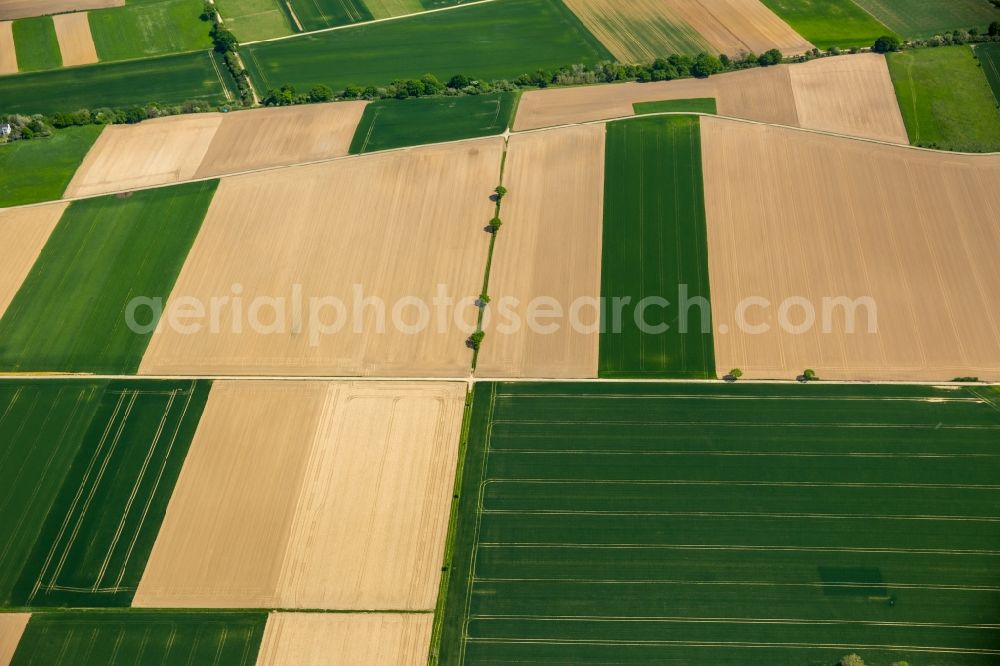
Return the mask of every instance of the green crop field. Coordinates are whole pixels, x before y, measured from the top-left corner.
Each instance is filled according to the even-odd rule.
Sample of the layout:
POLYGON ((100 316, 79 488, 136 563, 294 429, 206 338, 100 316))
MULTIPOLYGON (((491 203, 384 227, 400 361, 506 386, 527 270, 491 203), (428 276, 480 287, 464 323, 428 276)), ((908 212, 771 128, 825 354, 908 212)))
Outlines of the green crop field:
POLYGON ((7 607, 14 603, 13 590, 26 564, 46 518, 78 453, 106 383, 89 380, 0 380, 0 606, 7 607))
POLYGON ((266 39, 292 34, 294 29, 283 0, 216 0, 215 4, 218 11, 225 21, 226 27, 231 30, 241 42, 266 39))
POLYGON ((1000 547, 1000 391, 994 388, 945 388, 924 386, 617 383, 479 383, 475 388, 442 628, 440 664, 521 663, 834 664, 844 654, 857 651, 871 664, 994 665, 1000 656, 999 595, 996 576, 1000 547))
POLYGON ((24 72, 57 68, 62 66, 62 57, 56 35, 53 21, 51 15, 14 21, 12 28, 18 66, 19 71, 24 72))
MULTIPOLYGON (((209 181, 136 192, 124 199, 114 195, 74 202, 69 206, 0 322, 0 370, 129 373, 137 370, 151 333, 135 332, 127 326, 128 305, 134 298, 161 299, 165 303, 203 220, 218 181, 209 181)), ((150 307, 143 306, 135 312, 136 324, 147 325, 151 316, 150 307)))
POLYGON ((824 50, 833 47, 846 48, 871 46, 879 36, 895 34, 870 14, 851 0, 763 0, 764 4, 784 20, 801 35, 817 47, 824 50))
POLYGON ((102 126, 93 125, 56 130, 51 137, 14 142, 0 146, 0 170, 3 174, 4 187, 0 191, 0 207, 26 204, 60 198, 82 160, 102 130, 102 126))
POLYGON ((633 108, 635 114, 639 115, 670 112, 683 112, 717 114, 716 98, 692 98, 690 99, 681 99, 634 103, 633 108))
POLYGON ((705 210, 702 176, 699 118, 688 116, 664 116, 615 122, 607 124, 602 269, 602 298, 631 298, 631 305, 617 327, 614 316, 607 316, 600 339, 599 375, 603 377, 660 377, 715 378, 714 348, 708 304, 709 288, 705 210), (650 301, 642 317, 651 330, 642 331, 636 321, 638 304, 649 297, 669 300, 669 307, 650 301), (688 299, 706 299, 702 305, 682 309, 680 298, 683 289, 688 299))
POLYGON ((1000 104, 1000 43, 977 44, 974 52, 980 64, 994 95, 994 99, 1000 104))
POLYGON ((417 78, 430 72, 443 81, 458 73, 486 79, 513 78, 525 73, 576 63, 592 63, 613 58, 559 0, 506 0, 442 12, 250 46, 243 49, 246 65, 258 89, 264 91, 289 83, 304 91, 317 84, 326 84, 338 91, 349 84, 381 86, 399 78, 417 78))
POLYGON ((373 18, 363 0, 289 0, 291 7, 301 23, 304 30, 316 30, 369 20, 373 18))
POLYGON ((134 0, 124 6, 88 12, 88 18, 96 50, 101 61, 114 61, 208 49, 212 47, 212 41, 208 34, 212 24, 199 18, 204 4, 202 0, 134 0))
POLYGON ((78 611, 33 615, 14 655, 11 666, 124 666, 155 664, 159 666, 254 666, 266 623, 266 612, 181 612, 132 610, 94 612, 78 611))
POLYGON ((225 101, 228 95, 222 72, 209 51, 123 62, 90 65, 45 72, 12 75, 0 78, 0 107, 7 113, 38 113, 49 114, 61 111, 74 111, 82 108, 125 107, 150 103, 177 104, 189 100, 225 101))
POLYGON ((509 125, 516 101, 516 93, 508 92, 488 95, 452 97, 430 97, 405 100, 383 100, 367 105, 349 151, 354 154, 394 148, 500 134, 504 132, 509 125))
POLYGON ((994 7, 989 0, 921 0, 917 3, 913 0, 853 0, 859 5, 897 33, 909 38, 925 38, 959 29, 967 29, 975 27, 983 31, 991 21, 1000 20, 1000 8, 994 7))
POLYGON ((888 55, 888 65, 911 144, 951 150, 978 152, 1000 150, 1000 113, 990 85, 971 48, 965 45, 906 51, 888 55))

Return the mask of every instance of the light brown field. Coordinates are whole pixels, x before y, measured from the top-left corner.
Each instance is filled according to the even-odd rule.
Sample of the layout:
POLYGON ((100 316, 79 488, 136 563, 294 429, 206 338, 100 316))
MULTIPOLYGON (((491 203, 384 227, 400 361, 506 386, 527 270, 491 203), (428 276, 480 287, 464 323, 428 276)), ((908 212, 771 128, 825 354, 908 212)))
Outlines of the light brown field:
MULTIPOLYGON (((605 130, 603 125, 592 125, 511 136, 504 180, 510 194, 504 199, 501 215, 504 221, 495 246, 490 287, 492 324, 484 327, 488 334, 478 360, 477 375, 485 377, 596 377, 598 358, 598 332, 576 332, 564 317, 555 333, 532 332, 525 324, 530 302, 537 297, 552 297, 567 311, 573 301, 582 297, 596 299, 600 296, 605 130), (517 299, 519 306, 511 308, 523 324, 514 332, 504 332, 506 318, 500 315, 504 299, 517 299)), ((596 308, 592 305, 580 310, 578 320, 586 324, 596 320, 596 308)))
POLYGON ((203 177, 227 174, 267 167, 288 165, 347 155, 353 135, 367 103, 361 101, 249 110, 226 114, 195 176, 203 177))
POLYGON ((133 604, 148 607, 266 607, 364 610, 380 608, 427 610, 435 606, 448 521, 466 387, 464 383, 342 382, 216 382, 133 604))
POLYGON ((18 644, 30 617, 30 613, 0 613, 0 666, 9 666, 16 650, 18 644))
POLYGON ((0 210, 0 245, 3 249, 3 260, 0 264, 0 317, 2 317, 36 260, 68 204, 64 203, 53 203, 48 205, 0 210))
POLYGON ((56 34, 64 66, 69 66, 96 63, 98 59, 90 28, 87 12, 77 12, 79 13, 63 14, 53 17, 56 34))
POLYGON ((85 196, 172 183, 192 178, 197 170, 222 120, 222 113, 173 116, 151 120, 136 125, 108 126, 101 134, 74 175, 65 193, 65 197, 85 196))
POLYGON ((0 0, 0 19, 5 20, 84 10, 121 6, 125 6, 125 0, 0 0))
POLYGON ((719 53, 734 55, 749 52, 760 53, 776 47, 787 55, 797 55, 810 50, 814 47, 758 0, 663 0, 667 8, 697 30, 719 53))
POLYGON ((12 22, 8 21, 0 21, 0 75, 12 74, 18 72, 15 44, 13 39, 12 26, 12 22))
POLYGON ((888 70, 885 57, 879 54, 868 53, 819 59, 788 67, 800 126, 908 145, 908 135, 896 100, 895 91, 888 70))
POLYGON ((240 286, 246 307, 243 332, 233 331, 233 306, 222 307, 220 332, 214 334, 208 326, 189 336, 165 324, 153 336, 140 368, 141 374, 301 374, 466 377, 472 356, 464 341, 468 334, 449 317, 440 322, 434 301, 442 284, 453 298, 478 296, 488 249, 488 236, 483 230, 494 207, 488 197, 498 182, 503 143, 499 137, 340 160, 328 163, 223 179, 166 307, 168 311, 187 296, 209 305, 212 299, 231 296, 234 283, 240 286), (284 312, 268 305, 255 319, 264 324, 278 323, 271 333, 250 325, 249 304, 260 297, 285 298, 284 312), (359 291, 365 299, 377 297, 385 303, 382 326, 377 305, 362 306, 359 291), (403 299, 419 299, 428 307, 428 320, 420 323, 420 311, 403 299), (296 284, 303 298, 301 318, 293 316, 296 284), (313 299, 340 298, 344 310, 338 308, 313 299), (313 319, 330 326, 325 331, 312 324, 313 319), (426 324, 421 331, 406 330, 398 325, 417 327, 426 324))
POLYGON ((395 614, 367 613, 363 614, 271 613, 268 618, 256 666, 420 666, 427 663, 433 620, 433 614, 395 614))
MULTIPOLYGON (((807 367, 830 379, 907 380, 948 380, 961 375, 1000 380, 1000 317, 994 305, 1000 282, 995 262, 1000 252, 1000 205, 994 196, 1000 179, 1000 157, 947 155, 706 117, 701 120, 713 315, 716 325, 729 326, 729 334, 715 333, 717 368, 739 367, 751 378, 791 378, 807 367), (872 298, 877 308, 877 334, 869 334, 865 309, 860 309, 855 334, 847 334, 843 309, 834 312, 828 334, 822 332, 823 298, 872 298), (788 297, 805 297, 817 313, 817 326, 800 335, 782 330, 777 314, 781 303, 788 297), (737 330, 735 313, 741 300, 751 296, 767 298, 770 308, 752 307, 745 318, 750 324, 767 323, 772 330, 757 335, 737 330)), ((792 325, 804 321, 803 309, 795 306, 788 317, 792 325)))
POLYGON ((135 606, 155 607, 159 606, 264 607, 277 605, 277 591, 290 528, 302 489, 311 449, 329 387, 323 382, 215 382, 212 389, 134 601, 135 606))

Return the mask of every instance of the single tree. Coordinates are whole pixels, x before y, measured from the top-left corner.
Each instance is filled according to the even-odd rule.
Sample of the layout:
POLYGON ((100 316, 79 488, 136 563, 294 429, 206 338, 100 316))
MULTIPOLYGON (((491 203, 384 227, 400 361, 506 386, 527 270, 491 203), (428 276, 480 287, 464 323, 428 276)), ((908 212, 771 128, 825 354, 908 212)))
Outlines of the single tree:
POLYGON ((877 53, 885 53, 899 51, 900 49, 901 43, 898 37, 891 35, 883 35, 876 39, 871 50, 877 53))
POLYGON ((499 203, 507 193, 507 189, 502 185, 498 185, 494 191, 496 195, 496 199, 499 203))
POLYGON ((865 666, 865 662, 859 655, 855 654, 850 654, 842 657, 838 663, 838 666, 865 666))

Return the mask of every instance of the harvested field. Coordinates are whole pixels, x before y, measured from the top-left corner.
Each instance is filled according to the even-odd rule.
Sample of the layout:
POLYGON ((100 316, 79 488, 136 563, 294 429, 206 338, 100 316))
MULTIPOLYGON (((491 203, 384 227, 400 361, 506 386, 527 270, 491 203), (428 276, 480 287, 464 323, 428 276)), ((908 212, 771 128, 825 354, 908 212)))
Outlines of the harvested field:
POLYGON ((87 12, 56 15, 53 19, 57 38, 62 56, 62 66, 69 66, 96 63, 98 59, 90 29, 87 12))
POLYGON ((443 555, 465 393, 464 383, 217 382, 179 481, 134 604, 138 606, 261 607, 360 609, 384 608, 426 610, 434 607, 443 555))
POLYGON ((107 126, 87 155, 66 190, 64 197, 78 197, 124 190, 144 188, 186 180, 194 177, 224 116, 214 113, 173 116, 146 121, 135 125, 107 126))
POLYGON ((4 248, 4 261, 0 268, 0 319, 37 259, 42 249, 66 208, 67 203, 55 203, 43 206, 0 211, 0 247, 4 248))
POLYGON ((93 9, 124 6, 126 0, 0 0, 0 20, 4 20, 93 9))
POLYGON ((713 50, 708 42, 693 28, 674 13, 667 3, 659 0, 566 0, 566 4, 580 19, 587 28, 620 62, 633 63, 645 63, 669 53, 695 54, 713 50))
POLYGON ((779 49, 786 55, 799 55, 814 47, 758 0, 663 0, 669 10, 696 30, 714 47, 715 52, 736 55, 747 52, 760 53, 773 48, 779 49))
POLYGON ((299 163, 346 155, 354 133, 367 103, 361 101, 249 110, 225 114, 195 175, 199 177, 228 174, 248 170, 299 163))
POLYGON ((256 666, 421 666, 427 663, 433 619, 433 614, 397 614, 367 613, 363 614, 271 613, 268 618, 256 666))
POLYGON ((9 21, 0 21, 0 75, 12 74, 18 71, 16 52, 12 28, 13 24, 9 21))
POLYGON ((895 92, 884 55, 867 53, 848 56, 818 59, 788 68, 800 127, 816 129, 903 144, 909 144, 908 136, 895 96, 895 92))
POLYGON ((208 325, 188 334, 164 325, 154 336, 140 370, 142 374, 179 373, 432 376, 467 376, 471 354, 464 341, 469 333, 448 317, 422 317, 412 298, 420 299, 429 309, 443 284, 453 299, 469 299, 467 310, 474 310, 470 300, 479 294, 489 241, 483 230, 494 209, 489 196, 498 181, 503 141, 493 138, 346 159, 328 163, 223 179, 200 234, 165 308, 170 311, 179 298, 194 297, 204 304, 234 295, 233 286, 238 284, 243 303, 259 306, 242 312, 224 301, 220 307, 221 326, 213 333, 208 325), (374 305, 363 305, 363 298, 381 298, 385 308, 374 305), (296 292, 303 303, 299 316, 295 314, 296 292), (260 299, 282 299, 286 306, 260 299))
MULTIPOLYGON (((991 299, 1000 289, 1000 275, 993 264, 1000 250, 1000 206, 991 194, 1000 180, 1000 158, 945 155, 704 117, 702 124, 713 320, 729 327, 729 333, 715 335, 717 367, 740 367, 750 377, 792 378, 807 367, 831 379, 947 380, 960 375, 1000 380, 1000 320, 991 299), (781 303, 789 297, 805 298, 818 315, 815 326, 798 335, 774 317, 781 303), (848 335, 842 306, 823 316, 823 298, 872 298, 877 309, 877 334, 867 333, 871 314, 862 306, 857 309, 856 332, 848 335), (745 316, 750 325, 768 324, 771 330, 753 335, 734 326, 738 303, 747 296, 766 297, 772 306, 754 306, 745 316), (824 317, 831 332, 821 333, 824 317)), ((803 307, 795 306, 787 319, 790 325, 804 321, 803 307)))
POLYGON ((0 666, 9 666, 17 646, 30 618, 30 614, 24 613, 2 613, 0 616, 0 666))
MULTIPOLYGON (((477 375, 487 377, 596 377, 598 353, 598 331, 575 331, 569 324, 569 309, 575 299, 600 297, 600 285, 605 129, 598 125, 511 136, 504 177, 509 192, 500 211, 504 224, 496 240, 489 291, 493 304, 486 310, 494 321, 484 324, 487 335, 478 359, 477 375), (552 297, 561 305, 564 317, 558 320, 558 331, 548 334, 530 330, 525 321, 531 301, 538 297, 552 297), (512 320, 507 310, 522 323, 511 332, 503 331, 512 320)), ((588 327, 600 319, 593 304, 581 308, 577 319, 588 327)), ((553 321, 538 319, 547 326, 553 321)))

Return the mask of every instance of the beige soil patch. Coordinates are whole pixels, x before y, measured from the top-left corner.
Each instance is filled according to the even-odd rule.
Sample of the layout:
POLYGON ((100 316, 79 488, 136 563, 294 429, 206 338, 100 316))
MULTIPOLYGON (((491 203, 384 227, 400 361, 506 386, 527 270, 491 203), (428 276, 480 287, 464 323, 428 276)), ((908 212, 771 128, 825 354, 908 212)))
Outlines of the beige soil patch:
MULTIPOLYGON (((441 284, 452 298, 474 298, 479 292, 488 250, 488 236, 483 230, 494 207, 488 196, 498 182, 503 143, 498 137, 367 156, 223 179, 166 307, 169 312, 184 297, 195 297, 209 309, 212 300, 233 295, 233 285, 240 285, 247 310, 240 318, 245 330, 234 331, 232 305, 221 307, 221 332, 213 333, 208 326, 191 335, 161 320, 161 330, 154 334, 140 368, 140 374, 297 374, 467 377, 472 352, 464 345, 467 334, 449 315, 440 320, 435 302, 441 284), (362 298, 379 298, 385 305, 382 325, 377 305, 363 306, 362 298), (421 300, 430 312, 423 328, 413 298, 421 300), (284 298, 284 311, 261 300, 257 298, 284 298), (295 317, 296 288, 304 301, 300 318, 295 317), (279 321, 272 332, 250 324, 255 321, 265 325, 279 321), (249 306, 255 299, 263 310, 251 315, 249 306), (310 299, 340 299, 343 310, 328 302, 310 299)), ((471 302, 462 310, 473 328, 476 310, 471 302)))
POLYGON ((663 0, 669 10, 693 27, 720 53, 735 55, 748 52, 760 53, 776 47, 787 55, 797 55, 813 49, 813 45, 803 38, 758 0, 663 0))
MULTIPOLYGON (((994 259, 1000 254, 1000 205, 994 196, 1000 177, 1000 157, 948 155, 705 117, 702 128, 713 318, 717 326, 729 326, 728 334, 715 334, 717 368, 741 367, 749 378, 791 378, 807 367, 830 379, 903 380, 948 380, 961 375, 1000 380, 1000 317, 994 305, 1000 282, 994 259), (834 311, 830 333, 823 333, 823 298, 872 298, 877 308, 877 334, 869 334, 865 309, 859 308, 855 334, 846 334, 843 308, 834 311), (779 325, 778 308, 789 297, 805 298, 817 312, 817 325, 803 334, 788 333, 779 325), (749 324, 769 324, 771 331, 755 335, 737 328, 737 307, 744 297, 767 298, 770 308, 752 306, 745 317, 749 324)), ((794 306, 787 318, 796 325, 805 319, 803 307, 794 306)))
POLYGON ((350 144, 367 102, 342 102, 338 103, 249 110, 226 114, 195 176, 203 177, 234 173, 261 168, 294 164, 347 155, 350 144))
POLYGON ((216 382, 133 604, 148 607, 262 607, 363 609, 384 608, 426 610, 434 608, 443 557, 466 388, 464 383, 334 382, 216 382))
POLYGON ((175 116, 151 120, 135 125, 106 127, 77 170, 64 195, 68 197, 85 196, 172 183, 193 178, 222 120, 222 114, 211 113, 175 116))
POLYGON ((0 666, 9 666, 25 628, 30 618, 30 613, 0 613, 0 666))
POLYGON ((87 12, 57 15, 53 19, 57 38, 61 52, 63 65, 68 66, 96 63, 98 59, 90 28, 87 12))
POLYGON ((15 44, 12 31, 12 22, 8 21, 0 21, 0 75, 12 74, 18 72, 15 44))
POLYGON ((93 9, 124 6, 126 0, 0 0, 0 18, 5 20, 93 9))
POLYGON ((433 614, 366 614, 272 613, 268 618, 256 666, 422 666, 427 663, 433 622, 433 614))
POLYGON ((908 136, 898 105, 885 57, 877 54, 858 54, 849 56, 822 58, 788 68, 799 119, 801 126, 908 145, 908 136))
POLYGON ((0 264, 0 317, 2 317, 36 260, 68 204, 64 203, 54 203, 49 205, 0 210, 0 245, 3 249, 3 260, 0 264))
MULTIPOLYGON (((602 124, 511 136, 504 179, 510 193, 503 201, 502 216, 504 223, 494 251, 490 288, 492 325, 486 326, 487 336, 478 360, 477 375, 485 377, 546 377, 569 378, 597 376, 599 332, 575 332, 566 319, 559 320, 559 331, 548 334, 532 331, 525 323, 531 301, 538 297, 552 297, 565 306, 582 297, 597 299, 600 295, 605 129, 602 124), (523 323, 513 332, 503 332, 509 317, 502 315, 505 299, 517 299, 519 306, 510 308, 523 323)), ((592 305, 581 310, 577 318, 583 323, 597 322, 596 308, 592 305)), ((551 320, 538 320, 547 325, 551 320)))

